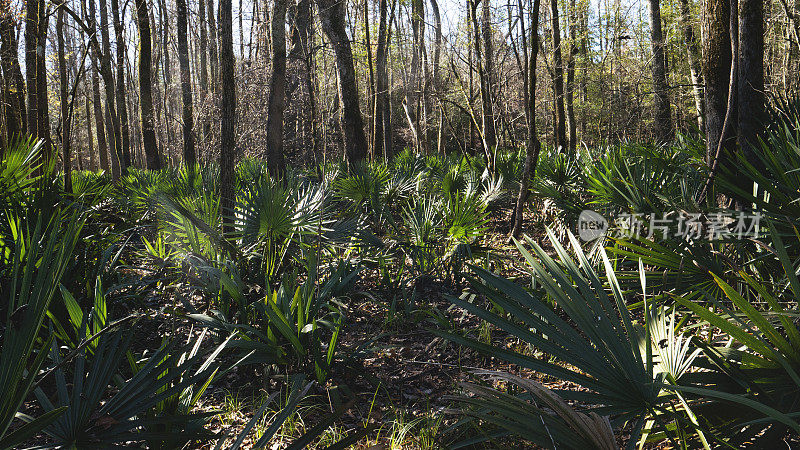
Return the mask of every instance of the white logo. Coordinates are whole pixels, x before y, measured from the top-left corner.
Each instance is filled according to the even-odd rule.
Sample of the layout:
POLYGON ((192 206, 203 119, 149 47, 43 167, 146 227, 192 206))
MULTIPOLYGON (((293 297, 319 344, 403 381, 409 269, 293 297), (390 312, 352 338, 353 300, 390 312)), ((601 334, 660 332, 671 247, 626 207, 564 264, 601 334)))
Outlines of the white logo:
POLYGON ((608 221, 603 216, 596 212, 589 210, 584 210, 579 214, 578 227, 578 232, 579 236, 583 241, 588 242, 592 241, 605 235, 608 228, 608 221))

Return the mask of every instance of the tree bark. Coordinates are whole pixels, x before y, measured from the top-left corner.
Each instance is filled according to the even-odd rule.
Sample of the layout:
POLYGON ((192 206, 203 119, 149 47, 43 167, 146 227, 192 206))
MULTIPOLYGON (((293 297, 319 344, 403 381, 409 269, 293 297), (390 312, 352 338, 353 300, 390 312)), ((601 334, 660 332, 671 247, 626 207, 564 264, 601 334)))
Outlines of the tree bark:
MULTIPOLYGON (((724 138, 722 135, 726 112, 728 108, 728 94, 732 60, 731 53, 730 16, 731 4, 730 0, 705 0, 702 24, 704 37, 703 46, 703 69, 705 81, 706 125, 706 137, 707 163, 712 164, 716 154, 718 144, 722 142, 720 162, 724 164, 735 151, 736 137, 737 133, 734 121, 726 128, 724 138)), ((735 97, 732 101, 731 114, 733 118, 737 117, 735 97)))
POLYGON ((228 234, 233 231, 233 217, 235 202, 235 177, 234 166, 236 153, 235 140, 235 127, 236 97, 234 73, 235 61, 233 50, 232 27, 232 9, 231 0, 220 0, 219 8, 220 28, 220 74, 219 83, 221 87, 221 123, 220 146, 220 212, 223 218, 223 233, 228 234))
POLYGON ((9 9, 4 8, 0 14, 0 64, 2 64, 2 71, 4 83, 3 90, 3 99, 5 106, 5 128, 8 141, 25 134, 27 126, 26 122, 27 118, 25 107, 25 87, 19 63, 16 35, 16 22, 9 9))
POLYGON ((212 91, 216 93, 217 91, 217 82, 219 79, 219 68, 222 64, 221 57, 221 53, 218 57, 218 44, 222 45, 221 40, 218 36, 217 28, 214 13, 214 0, 206 0, 209 44, 209 55, 210 77, 213 81, 211 84, 212 91))
POLYGON ((759 162, 754 154, 755 148, 759 146, 759 139, 763 137, 766 115, 766 108, 764 78, 764 21, 763 0, 739 0, 739 53, 738 76, 738 119, 739 141, 745 157, 753 163, 759 162))
POLYGON ((490 155, 489 167, 493 171, 494 167, 494 154, 497 145, 497 141, 493 110, 493 88, 495 83, 494 68, 494 57, 491 27, 491 17, 490 0, 482 0, 483 2, 481 26, 482 30, 483 58, 483 70, 485 79, 482 85, 482 104, 483 112, 482 116, 483 122, 484 135, 490 155))
POLYGON ((345 28, 345 13, 343 0, 317 0, 323 30, 333 46, 335 55, 338 83, 338 94, 340 103, 342 107, 340 111, 340 121, 343 132, 346 159, 348 167, 352 168, 356 163, 366 158, 367 154, 367 144, 358 99, 359 99, 350 41, 345 28))
POLYGON ((564 100, 564 80, 559 17, 558 4, 558 0, 550 0, 552 44, 553 46, 553 78, 554 100, 555 105, 554 112, 555 116, 554 135, 554 148, 562 150, 567 150, 566 133, 566 123, 564 100))
POLYGON ((699 130, 705 132, 705 101, 703 91, 703 83, 704 85, 700 56, 700 51, 691 21, 691 13, 689 7, 689 0, 680 0, 680 16, 683 38, 685 42, 687 53, 687 59, 689 66, 693 97, 697 111, 697 119, 699 130))
POLYGON ((88 85, 88 77, 87 82, 84 87, 85 89, 85 104, 87 136, 87 148, 89 155, 89 170, 97 170, 97 166, 94 147, 94 142, 92 128, 92 114, 90 89, 88 85))
MULTIPOLYGON (((530 56, 528 52, 524 41, 524 29, 523 33, 523 51, 527 59, 527 81, 525 85, 524 99, 526 103, 525 109, 527 125, 526 154, 520 186, 514 211, 514 219, 511 236, 516 238, 521 234, 524 208, 528 197, 530 180, 534 177, 540 153, 540 143, 537 136, 535 114, 536 85, 537 81, 536 70, 539 45, 538 27, 539 23, 540 0, 533 0, 533 5, 530 15, 530 56)), ((520 15, 522 15, 522 0, 519 1, 520 15)))
POLYGON ((68 83, 65 53, 64 26, 64 8, 67 6, 62 2, 58 7, 56 26, 57 40, 57 50, 59 81, 60 100, 62 160, 64 175, 64 189, 66 193, 71 194, 72 190, 71 158, 70 145, 71 133, 69 111, 68 83))
MULTIPOLYGON (((378 38, 375 57, 376 61, 375 65, 376 89, 374 109, 374 123, 373 127, 374 133, 373 151, 377 154, 382 153, 386 162, 392 150, 392 135, 390 113, 387 109, 389 100, 387 63, 388 51, 388 30, 392 23, 387 23, 388 0, 379 0, 379 17, 378 38)), ((393 0, 392 7, 393 13, 395 4, 393 0)))
POLYGON ((577 125, 575 119, 574 108, 575 74, 575 59, 578 53, 577 36, 576 32, 577 26, 577 6, 575 0, 570 0, 568 13, 569 39, 569 50, 567 55, 565 93, 565 109, 567 136, 567 147, 570 154, 575 154, 577 146, 577 125))
POLYGON ((49 102, 47 80, 46 59, 45 61, 47 43, 48 23, 48 16, 45 2, 42 0, 38 9, 38 30, 36 56, 37 108, 38 135, 43 141, 43 150, 46 160, 53 157, 49 115, 49 102))
POLYGON ((152 64, 151 45, 150 22, 146 0, 136 0, 137 26, 139 34, 140 46, 138 65, 138 72, 140 96, 140 119, 142 131, 142 139, 146 160, 146 167, 150 170, 156 170, 161 169, 161 165, 155 133, 154 122, 154 112, 152 94, 152 79, 151 72, 152 64))
POLYGON ((125 79, 126 49, 123 26, 119 6, 119 0, 111 0, 111 4, 114 26, 116 42, 117 60, 116 97, 117 114, 120 122, 121 141, 124 164, 128 168, 131 164, 129 123, 125 90, 126 88, 125 79))
POLYGON ((284 112, 286 105, 286 42, 285 31, 287 0, 275 0, 273 10, 271 26, 273 39, 272 52, 272 73, 268 106, 267 131, 267 164, 270 175, 277 179, 282 178, 285 172, 285 167, 283 151, 283 126, 284 112))
POLYGON ((38 85, 36 81, 37 71, 37 59, 36 55, 37 51, 39 15, 38 10, 41 4, 44 3, 39 0, 30 0, 25 2, 26 8, 24 42, 25 40, 25 64, 26 68, 27 102, 28 107, 27 114, 28 123, 27 130, 33 136, 39 136, 38 123, 38 114, 37 110, 38 104, 38 85))
POLYGON ((177 39, 182 101, 183 105, 182 110, 183 157, 190 174, 194 174, 195 166, 197 161, 195 149, 193 130, 193 107, 191 81, 189 61, 188 38, 187 34, 188 24, 186 0, 176 0, 177 18, 177 39))
POLYGON ((671 116, 671 109, 669 101, 669 92, 666 77, 666 64, 664 48, 664 40, 662 34, 661 23, 660 0, 649 0, 648 4, 649 8, 650 28, 651 41, 653 56, 652 69, 652 79, 655 102, 655 128, 656 140, 660 143, 665 143, 670 141, 673 137, 673 130, 671 116))
MULTIPOLYGON (((93 41, 100 59, 100 72, 104 84, 106 99, 106 113, 109 118, 110 125, 108 142, 112 175, 113 180, 118 180, 122 172, 124 161, 120 159, 122 145, 121 138, 121 130, 119 118, 116 112, 115 99, 115 85, 114 78, 111 67, 111 55, 109 35, 108 30, 109 26, 106 0, 100 0, 100 31, 102 42, 102 53, 100 49, 95 37, 93 41)), ((90 6, 90 16, 94 19, 94 0, 89 0, 90 6)), ((94 31, 94 25, 90 29, 94 31)))

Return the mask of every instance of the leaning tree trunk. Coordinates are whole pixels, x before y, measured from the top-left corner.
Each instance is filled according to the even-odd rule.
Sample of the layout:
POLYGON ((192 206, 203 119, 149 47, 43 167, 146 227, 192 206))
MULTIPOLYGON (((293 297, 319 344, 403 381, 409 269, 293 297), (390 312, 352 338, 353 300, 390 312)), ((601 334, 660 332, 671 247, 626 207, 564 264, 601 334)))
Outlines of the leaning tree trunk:
POLYGON ((187 32, 188 24, 186 0, 176 0, 177 18, 177 35, 178 55, 182 101, 183 105, 182 110, 183 158, 190 174, 194 174, 196 162, 196 156, 193 132, 193 111, 190 68, 189 63, 188 39, 187 32))
POLYGON ((234 163, 236 151, 235 144, 235 122, 236 98, 234 72, 235 60, 233 50, 232 27, 232 0, 221 0, 219 5, 220 45, 220 77, 218 81, 221 86, 221 124, 219 164, 220 168, 220 212, 223 217, 223 233, 229 233, 233 231, 233 216, 235 201, 235 182, 234 163))
POLYGON ((338 95, 341 106, 340 117, 341 126, 343 131, 345 148, 345 157, 348 165, 351 169, 354 164, 366 158, 367 154, 367 144, 358 99, 359 99, 352 54, 350 43, 345 26, 345 12, 343 0, 317 0, 323 30, 334 48, 338 78, 338 95))
POLYGON ((285 171, 283 148, 283 128, 284 110, 286 106, 286 48, 285 25, 286 20, 287 0, 275 0, 274 5, 271 25, 272 31, 272 73, 268 106, 267 131, 267 164, 270 175, 277 179, 283 176, 285 171))
POLYGON ((564 100, 564 80, 559 17, 558 4, 558 0, 550 0, 552 42, 553 48, 553 82, 555 110, 555 126, 554 130, 555 148, 566 150, 567 146, 566 137, 566 123, 564 100))
POLYGON ((67 194, 72 194, 72 183, 71 164, 70 141, 71 133, 69 111, 68 83, 65 53, 64 26, 64 8, 67 6, 62 2, 58 8, 56 25, 57 41, 57 50, 59 82, 61 125, 61 136, 62 160, 64 175, 64 189, 67 194))
MULTIPOLYGON (((720 153, 720 163, 724 163, 735 151, 736 131, 735 121, 730 121, 729 125, 725 130, 725 137, 722 136, 726 113, 728 106, 728 95, 732 61, 731 52, 730 17, 731 4, 729 0, 705 0, 703 4, 705 8, 702 24, 704 37, 703 46, 703 69, 705 82, 706 124, 706 138, 707 162, 712 165, 719 145, 722 141, 722 147, 720 153)), ((733 119, 737 117, 734 97, 730 113, 733 119)))
POLYGON ((119 0, 111 0, 112 11, 116 41, 117 63, 116 96, 117 112, 120 123, 121 142, 124 165, 127 167, 131 165, 130 140, 129 124, 126 97, 125 73, 126 61, 126 48, 124 36, 123 22, 120 16, 119 4, 119 0))
POLYGON ((656 138, 659 143, 665 143, 670 141, 673 136, 673 132, 669 99, 669 93, 666 78, 666 62, 664 48, 664 40, 662 35, 661 24, 660 0, 648 0, 649 10, 651 42, 653 55, 652 69, 652 80, 655 99, 655 130, 656 138))
POLYGON ((146 158, 146 167, 150 170, 159 170, 161 166, 155 134, 154 121, 154 113, 152 93, 152 80, 151 73, 152 65, 150 25, 147 0, 136 0, 137 25, 139 33, 140 45, 138 64, 138 72, 140 96, 140 120, 142 131, 142 139, 144 151, 146 158))
MULTIPOLYGON (((523 211, 529 192, 529 184, 535 173, 540 151, 540 143, 537 136, 535 112, 536 85, 537 81, 536 71, 539 46, 538 28, 539 24, 540 0, 533 0, 533 7, 530 13, 530 55, 527 50, 523 28, 523 51, 527 56, 527 81, 524 85, 527 89, 524 95, 527 104, 525 108, 527 125, 526 154, 522 176, 520 182, 520 187, 514 211, 514 220, 511 235, 516 238, 520 235, 522 229, 523 211)), ((520 15, 522 15, 522 4, 520 0, 520 15)))
POLYGON ((700 58, 700 51, 690 19, 691 15, 689 7, 689 0, 680 0, 680 17, 682 32, 686 47, 687 53, 687 59, 689 66, 693 97, 698 114, 697 119, 700 132, 705 132, 705 101, 703 91, 703 77, 700 58))

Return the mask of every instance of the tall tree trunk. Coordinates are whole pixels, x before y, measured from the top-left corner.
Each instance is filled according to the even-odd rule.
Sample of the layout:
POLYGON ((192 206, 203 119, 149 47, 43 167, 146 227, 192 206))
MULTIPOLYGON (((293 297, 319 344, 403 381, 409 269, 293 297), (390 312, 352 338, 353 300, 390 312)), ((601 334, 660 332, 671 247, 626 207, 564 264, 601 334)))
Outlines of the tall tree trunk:
MULTIPOLYGON (((160 0, 159 2, 161 41, 159 47, 162 53, 163 82, 164 86, 163 93, 163 106, 166 141, 164 148, 164 157, 169 157, 170 154, 169 149, 172 145, 173 139, 173 128, 169 126, 170 118, 174 116, 173 112, 174 98, 171 93, 172 77, 169 40, 170 36, 167 4, 166 0, 160 0)), ((153 11, 155 11, 155 4, 151 12, 151 22, 155 27, 155 20, 153 17, 153 11)))
POLYGON ((221 86, 221 124, 219 165, 220 169, 220 212, 223 217, 223 232, 227 234, 233 231, 233 216, 235 201, 235 178, 234 165, 236 153, 235 140, 236 100, 235 81, 234 77, 235 61, 233 50, 232 27, 232 0, 220 0, 219 8, 220 36, 220 77, 218 82, 221 86))
POLYGON ((72 190, 71 158, 70 147, 71 128, 69 110, 69 106, 67 69, 65 55, 64 24, 64 9, 66 6, 63 1, 58 8, 56 25, 57 41, 57 51, 59 80, 60 102, 61 126, 61 137, 62 159, 64 175, 64 189, 66 193, 71 194, 72 190))
MULTIPOLYGON (((219 79, 219 72, 218 68, 222 65, 221 58, 221 53, 218 57, 218 44, 221 45, 221 37, 218 37, 217 28, 214 13, 214 0, 206 0, 209 44, 209 55, 210 77, 213 82, 211 83, 212 91, 216 93, 219 79)), ((220 23, 220 33, 222 26, 220 23)))
POLYGON ((312 52, 309 44, 312 38, 311 34, 312 14, 310 0, 297 0, 294 17, 294 26, 292 30, 292 47, 289 53, 289 60, 297 62, 299 75, 303 79, 297 83, 303 82, 307 95, 307 118, 305 126, 310 130, 311 141, 310 150, 316 159, 316 153, 319 147, 319 136, 317 120, 317 106, 316 93, 312 76, 313 69, 312 52))
POLYGON ((555 117, 554 134, 554 148, 563 150, 567 150, 566 133, 566 123, 564 100, 564 83, 563 64, 561 46, 561 40, 558 5, 558 0, 550 0, 551 23, 551 27, 553 51, 553 68, 554 110, 555 117))
POLYGON ((85 107, 86 117, 87 139, 87 148, 89 155, 89 170, 97 170, 97 166, 94 147, 94 141, 92 129, 92 116, 90 87, 88 85, 88 77, 84 86, 85 92, 85 107))
MULTIPOLYGON (((370 24, 369 17, 370 13, 368 0, 363 0, 364 12, 364 24, 366 48, 369 78, 368 83, 368 94, 366 108, 368 112, 374 112, 375 94, 377 88, 375 82, 372 47, 370 31, 370 24)), ((375 155, 375 146, 369 145, 371 151, 370 155, 371 160, 375 155)), ((373 126, 372 128, 372 136, 374 136, 375 130, 373 126)), ((373 144, 373 140, 369 140, 367 144, 373 144)))
POLYGON ((494 68, 494 57, 491 27, 491 17, 490 0, 482 0, 483 2, 481 26, 482 30, 483 58, 483 70, 485 79, 482 83, 482 113, 484 136, 488 148, 490 160, 489 163, 490 170, 494 171, 494 156, 497 144, 495 125, 493 110, 493 88, 495 83, 494 68))
MULTIPOLYGON (((706 125, 706 138, 707 160, 709 164, 713 164, 718 146, 722 141, 722 148, 720 152, 720 163, 724 163, 735 151, 736 137, 737 133, 734 120, 726 127, 724 139, 722 136, 726 113, 728 106, 728 95, 732 61, 731 52, 731 36, 729 27, 730 23, 731 0, 704 0, 705 9, 702 22, 704 40, 703 45, 703 69, 705 81, 706 125)), ((732 101, 731 117, 737 118, 735 97, 732 101)))
POLYGON ((568 13, 569 43, 569 50, 567 55, 565 93, 565 110, 567 134, 567 147, 570 154, 575 154, 577 145, 577 125, 575 120, 574 107, 575 75, 575 60, 579 50, 576 30, 578 25, 577 14, 577 6, 575 0, 570 0, 568 13))
POLYGON ((283 128, 284 110, 286 106, 286 44, 285 31, 287 0, 275 0, 271 24, 273 40, 272 51, 272 73, 268 106, 267 131, 267 163, 269 171, 272 177, 279 179, 285 174, 285 167, 283 149, 283 128))
POLYGON ((142 131, 142 138, 143 146, 146 157, 146 167, 150 170, 157 170, 161 168, 161 162, 159 156, 154 124, 154 112, 152 94, 152 78, 151 74, 152 64, 151 45, 150 22, 146 0, 136 0, 137 24, 139 34, 140 48, 138 63, 138 72, 140 96, 140 119, 142 131))
POLYGON ((345 13, 343 0, 317 0, 323 30, 333 46, 335 55, 338 83, 338 95, 341 106, 340 115, 340 121, 343 132, 346 160, 349 167, 367 157, 367 144, 358 99, 359 99, 352 54, 350 43, 345 26, 345 13))
MULTIPOLYGON (((534 177, 540 153, 540 143, 537 136, 535 112, 536 85, 537 81, 536 72, 539 43, 538 29, 539 25, 540 0, 534 0, 530 14, 530 55, 526 47, 524 28, 523 29, 523 51, 527 60, 527 69, 525 74, 527 78, 525 85, 524 99, 526 103, 525 109, 527 125, 526 154, 520 186, 514 211, 514 219, 511 235, 516 238, 520 235, 522 229, 523 213, 529 192, 530 180, 534 177)), ((520 17, 523 15, 523 2, 519 0, 520 17)))
POLYGON ((4 83, 2 100, 5 105, 5 128, 9 142, 16 136, 21 136, 26 132, 25 87, 20 68, 18 54, 18 47, 16 37, 16 23, 11 11, 4 7, 0 14, 0 63, 2 67, 2 74, 4 83))
POLYGON ((739 0, 739 53, 738 76, 738 119, 739 141, 745 156, 748 160, 754 163, 758 162, 753 149, 759 145, 759 139, 763 137, 766 116, 764 88, 764 21, 763 0, 739 0))
MULTIPOLYGON (((121 128, 115 105, 115 85, 114 78, 111 67, 111 55, 109 33, 108 14, 106 0, 100 0, 100 31, 102 42, 102 53, 100 50, 95 37, 93 41, 100 59, 100 73, 103 80, 106 98, 106 113, 109 119, 110 126, 108 130, 109 138, 108 142, 112 175, 113 180, 118 180, 124 168, 124 159, 121 159, 121 149, 122 145, 121 136, 121 128)), ((90 6, 90 16, 94 19, 94 0, 89 0, 90 6)), ((94 30, 94 25, 89 29, 94 30)))
POLYGON ((126 49, 123 24, 119 7, 119 0, 111 0, 111 5, 115 31, 117 59, 116 99, 117 113, 120 123, 121 142, 124 165, 128 168, 131 164, 129 123, 125 90, 126 86, 125 79, 126 49))
MULTIPOLYGON (((373 116, 374 120, 373 125, 374 134, 373 151, 376 155, 382 153, 386 161, 391 150, 391 130, 386 124, 388 119, 384 117, 384 107, 388 101, 388 84, 387 61, 388 52, 387 31, 390 24, 387 24, 387 20, 388 0, 380 0, 379 5, 379 15, 378 38, 375 59, 375 72, 376 82, 374 112, 373 116)), ((394 8, 394 1, 391 6, 394 8)))
POLYGON ((95 119, 100 169, 107 172, 109 171, 109 151, 106 136, 101 96, 99 87, 98 66, 96 52, 92 49, 92 74, 91 78, 92 84, 93 106, 95 119))
POLYGON ((685 42, 687 53, 687 59, 689 66, 693 97, 697 111, 697 120, 699 129, 701 133, 705 131, 705 101, 703 91, 703 83, 704 85, 700 56, 700 51, 691 21, 691 13, 689 7, 689 0, 680 0, 680 16, 683 38, 685 42))
POLYGON ((27 114, 28 122, 27 129, 30 134, 34 136, 39 136, 37 106, 38 108, 38 85, 36 80, 37 72, 37 60, 36 56, 38 39, 38 29, 39 19, 38 8, 44 3, 39 0, 30 0, 25 2, 26 8, 24 42, 25 40, 25 64, 26 68, 27 102, 28 107, 27 114))
POLYGON ((649 8, 650 28, 651 41, 653 56, 652 69, 652 79, 655 102, 655 132, 657 141, 661 143, 669 142, 673 136, 673 130, 671 116, 671 109, 669 101, 669 92, 666 77, 666 63, 664 47, 664 40, 662 34, 661 23, 660 0, 649 0, 648 4, 649 8))
MULTIPOLYGON (((482 121, 480 133, 481 135, 481 144, 490 172, 493 172, 492 146, 490 146, 486 136, 492 132, 487 129, 487 124, 493 123, 492 118, 489 114, 491 111, 491 98, 489 92, 489 87, 487 81, 485 65, 483 55, 483 46, 481 42, 481 32, 477 17, 477 2, 474 0, 469 0, 468 13, 471 19, 473 43, 472 48, 474 49, 475 61, 479 83, 482 107, 482 121)), ((470 83, 470 101, 472 101, 472 83, 470 83)), ((470 110, 473 110, 472 105, 470 105, 470 110)))
POLYGON ((409 126, 412 130, 412 134, 414 137, 414 150, 420 153, 422 145, 420 131, 419 109, 422 78, 422 55, 424 43, 424 0, 411 0, 412 50, 412 58, 407 89, 406 100, 409 126))
POLYGON ((49 104, 46 63, 46 54, 48 26, 48 17, 45 1, 41 1, 40 7, 38 9, 38 29, 36 57, 37 107, 38 136, 43 140, 43 151, 47 158, 53 158, 52 144, 50 131, 49 104))
POLYGON ((193 174, 197 160, 195 150, 193 131, 193 112, 191 80, 189 61, 188 39, 187 32, 188 25, 186 0, 176 0, 177 18, 177 38, 182 100, 183 105, 182 110, 183 158, 190 174, 193 174))

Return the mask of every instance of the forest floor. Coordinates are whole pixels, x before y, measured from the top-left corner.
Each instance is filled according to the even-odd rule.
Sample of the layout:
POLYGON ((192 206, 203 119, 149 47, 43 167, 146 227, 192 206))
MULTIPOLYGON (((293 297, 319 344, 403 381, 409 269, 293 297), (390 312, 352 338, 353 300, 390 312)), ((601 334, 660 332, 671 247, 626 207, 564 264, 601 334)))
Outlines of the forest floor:
MULTIPOLYGON (((285 438, 271 446, 277 450, 312 427, 338 404, 352 402, 351 406, 329 431, 310 448, 323 448, 335 440, 364 427, 371 427, 372 431, 350 449, 439 449, 442 437, 450 435, 447 429, 462 417, 452 412, 452 396, 459 394, 459 383, 482 379, 474 373, 479 370, 505 371, 520 374, 519 370, 505 362, 456 345, 435 334, 432 330, 468 330, 473 338, 521 351, 534 352, 524 343, 501 333, 452 304, 447 297, 460 295, 466 287, 466 282, 456 283, 421 277, 400 292, 388 292, 379 285, 376 272, 362 271, 360 280, 351 293, 346 308, 346 324, 341 333, 336 363, 326 384, 315 384, 296 414, 288 420, 279 434, 285 438)), ((156 349, 164 339, 170 337, 186 341, 201 334, 201 328, 162 311, 189 302, 200 312, 208 308, 208 302, 187 282, 164 283, 157 267, 146 267, 142 264, 135 269, 129 268, 127 276, 139 279, 136 298, 140 299, 114 312, 116 318, 131 314, 147 316, 137 322, 137 346, 156 349)), ((258 372, 251 366, 238 366, 211 386, 200 402, 202 412, 217 411, 209 425, 211 431, 234 435, 243 428, 266 397, 280 388, 279 381, 285 381, 285 374, 258 372)), ((524 284, 531 283, 524 260, 508 238, 511 210, 494 211, 483 244, 491 249, 491 269, 524 284)), ((565 387, 534 374, 528 374, 552 389, 565 387)), ((540 230, 528 230, 528 236, 542 236, 540 230)), ((268 426, 271 416, 267 414, 263 428, 268 426)), ((530 448, 512 443, 510 448, 530 448)), ((527 217, 525 223, 534 224, 533 217, 527 217)), ((211 443, 193 448, 212 448, 211 443)))

